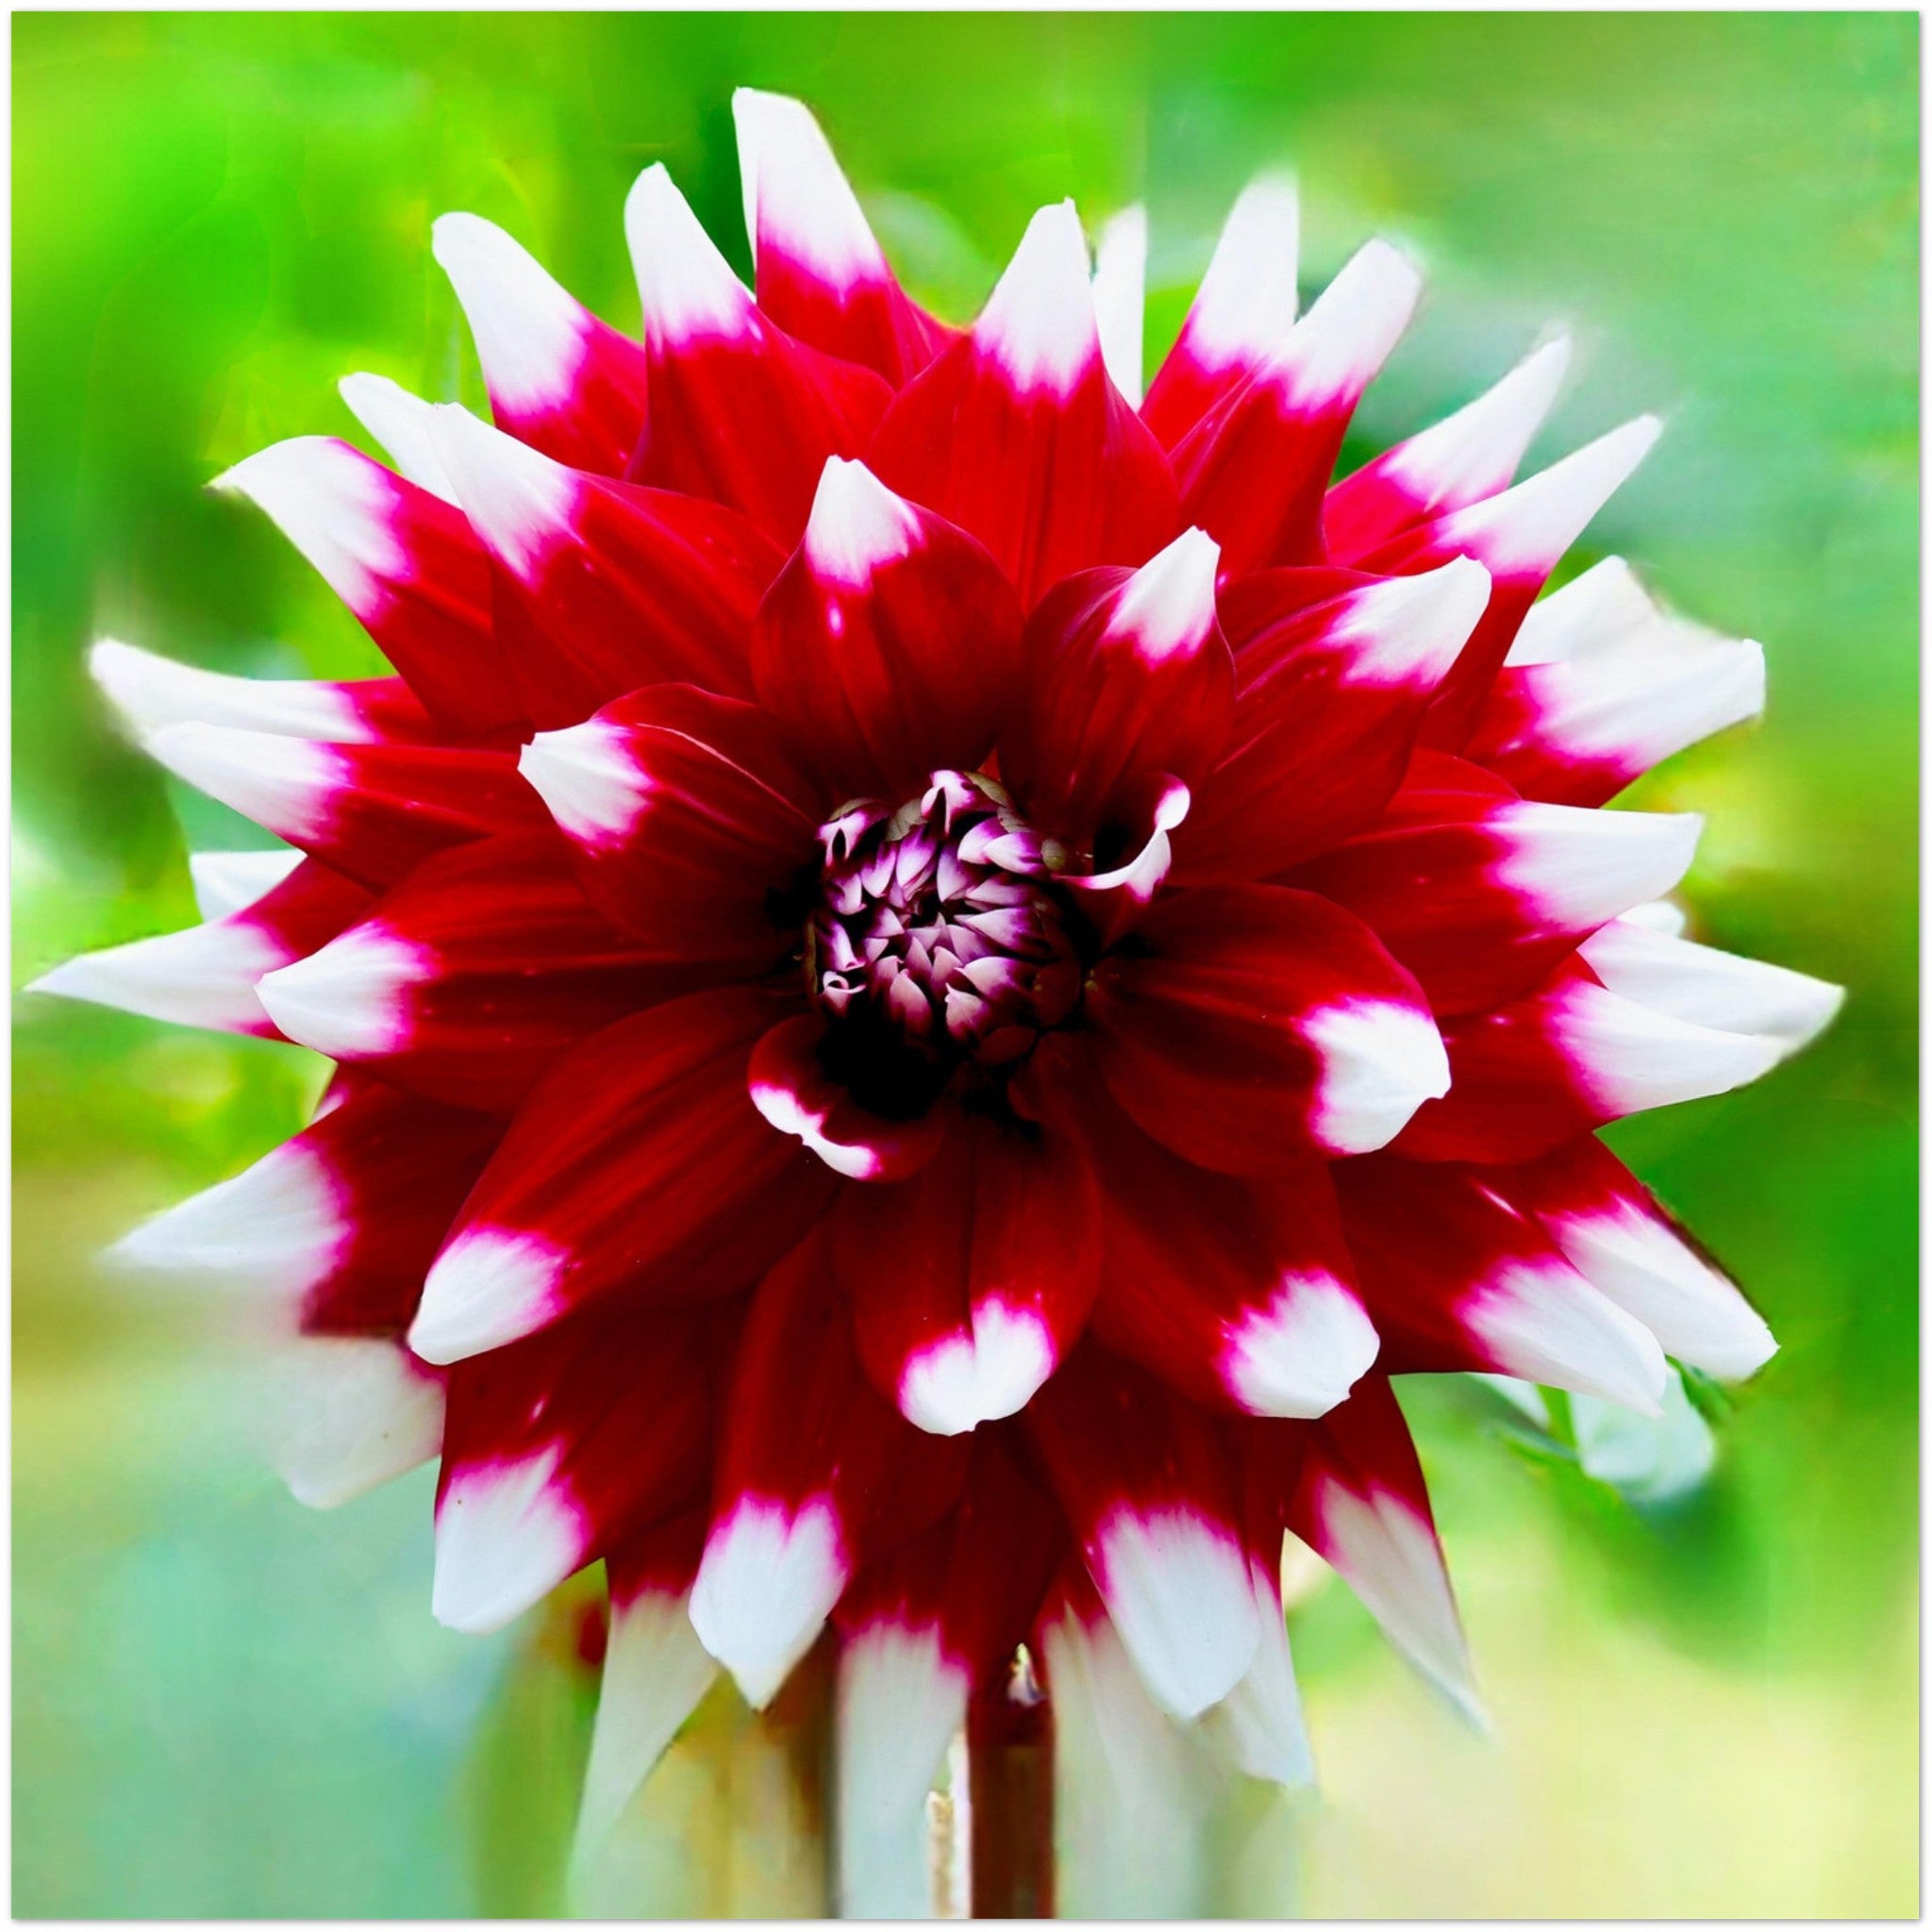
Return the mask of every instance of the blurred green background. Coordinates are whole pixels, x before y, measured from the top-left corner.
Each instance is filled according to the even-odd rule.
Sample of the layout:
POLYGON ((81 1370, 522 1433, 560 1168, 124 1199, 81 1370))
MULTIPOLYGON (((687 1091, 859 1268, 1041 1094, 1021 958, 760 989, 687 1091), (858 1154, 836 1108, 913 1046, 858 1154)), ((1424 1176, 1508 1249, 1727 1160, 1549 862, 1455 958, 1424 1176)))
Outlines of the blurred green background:
MULTIPOLYGON (((468 208, 504 222, 608 317, 637 324, 618 211, 635 173, 660 157, 743 267, 728 92, 748 82, 812 100, 912 287, 949 314, 970 314, 1035 205, 1073 192, 1091 221, 1144 197, 1154 225, 1150 351, 1172 337, 1227 200, 1259 166, 1290 161, 1304 182, 1306 279, 1316 286, 1372 227, 1406 237, 1432 268, 1428 306, 1362 411, 1356 456, 1483 387, 1558 316, 1586 352, 1541 454, 1659 404, 1673 430, 1578 556, 1622 551, 1689 614, 1767 642, 1773 692, 1765 724, 1679 759, 1643 798, 1712 815, 1690 896, 1701 936, 1847 983, 1851 1000, 1825 1041, 1762 1088, 1631 1124, 1617 1141, 1740 1275, 1785 1344, 1728 1422, 1718 1477, 1690 1501, 1647 1511, 1509 1447, 1468 1391, 1426 1391, 1416 1408, 1497 1739, 1473 1739, 1407 1678, 1343 1590, 1318 1591, 1294 1618, 1324 1797, 1294 1850, 1278 1807, 1235 1830, 1218 1895, 1224 1909, 1351 1915, 1910 1916, 1917 1908, 1916 1174, 1917 20, 1907 15, 583 16, 17 15, 13 24, 14 984, 71 953, 190 921, 183 844, 248 839, 118 742, 80 670, 99 632, 223 668, 342 675, 372 666, 372 647, 266 523, 200 486, 249 450, 302 430, 357 433, 331 385, 358 367, 481 404, 468 337, 426 247, 435 214, 468 208)), ((515 1638, 461 1639, 429 1620, 426 1473, 332 1517, 305 1512, 260 1473, 208 1328, 188 1306, 103 1276, 89 1253, 148 1211, 232 1172, 298 1122, 318 1073, 303 1057, 33 997, 19 1000, 14 1058, 14 1898, 21 1916, 420 1916, 543 1908, 582 1714, 515 1638)))

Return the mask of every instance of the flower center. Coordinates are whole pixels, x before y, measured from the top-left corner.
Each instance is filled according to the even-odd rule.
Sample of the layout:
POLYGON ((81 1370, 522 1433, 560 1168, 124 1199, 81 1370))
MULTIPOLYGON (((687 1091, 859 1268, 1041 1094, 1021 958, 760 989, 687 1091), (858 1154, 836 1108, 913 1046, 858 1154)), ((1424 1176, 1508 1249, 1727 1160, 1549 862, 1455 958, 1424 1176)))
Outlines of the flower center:
POLYGON ((1025 1052, 1039 1032, 1063 1021, 1078 1000, 1083 972, 1061 893, 1052 881, 1053 849, 1018 817, 1002 789, 983 774, 940 770, 921 795, 892 808, 870 800, 851 804, 821 827, 823 898, 808 927, 808 969, 814 996, 826 1013, 859 1025, 880 1025, 934 1061, 1008 1062, 1025 1052))

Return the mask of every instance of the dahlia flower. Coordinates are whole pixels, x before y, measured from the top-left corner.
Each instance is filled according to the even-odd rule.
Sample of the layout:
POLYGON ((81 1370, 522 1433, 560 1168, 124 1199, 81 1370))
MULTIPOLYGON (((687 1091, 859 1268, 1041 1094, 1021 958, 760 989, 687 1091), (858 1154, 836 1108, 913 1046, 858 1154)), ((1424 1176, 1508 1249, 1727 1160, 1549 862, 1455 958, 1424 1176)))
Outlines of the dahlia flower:
POLYGON ((991 1750, 1016 1699, 1049 1700, 1071 1778, 1176 1764, 1174 1738, 1283 1784, 1310 1774, 1280 1599, 1285 1531, 1325 1557, 1428 1678, 1474 1708, 1463 1640, 1393 1375, 1486 1372, 1654 1413, 1675 1362, 1738 1378, 1773 1353, 1766 1324, 1594 1134, 1608 1121, 1757 1078, 1829 1019, 1835 989, 1687 941, 1667 903, 1696 845, 1696 817, 1602 808, 1659 759, 1760 708, 1763 654, 1665 613, 1614 558, 1541 595, 1576 537, 1659 432, 1647 416, 1514 483, 1568 359, 1554 339, 1460 410, 1331 485, 1350 413, 1411 318, 1421 279, 1402 251, 1371 241, 1298 320, 1293 191, 1266 178, 1240 196, 1174 349, 1141 394, 1142 224, 1111 224, 1094 275, 1072 203, 1041 209, 970 328, 936 320, 901 290, 811 115, 794 101, 736 97, 754 297, 655 165, 625 208, 643 310, 641 341, 589 314, 498 227, 448 214, 432 242, 472 326, 494 423, 356 375, 342 394, 395 467, 325 435, 276 443, 215 480, 265 510, 365 625, 397 675, 365 682, 248 682, 101 642, 94 673, 153 756, 290 848, 195 857, 207 924, 62 965, 42 990, 311 1048, 339 1068, 311 1124, 248 1169, 132 1234, 129 1259, 250 1281, 287 1341, 285 1473, 299 1498, 330 1506, 439 1454, 433 1611, 461 1631, 500 1627, 587 1563, 605 1563, 612 1624, 583 1829, 603 1832, 722 1667, 761 1707, 829 1626, 836 1650, 839 1901, 851 1913, 921 1909, 926 1791, 956 1732, 991 1750))

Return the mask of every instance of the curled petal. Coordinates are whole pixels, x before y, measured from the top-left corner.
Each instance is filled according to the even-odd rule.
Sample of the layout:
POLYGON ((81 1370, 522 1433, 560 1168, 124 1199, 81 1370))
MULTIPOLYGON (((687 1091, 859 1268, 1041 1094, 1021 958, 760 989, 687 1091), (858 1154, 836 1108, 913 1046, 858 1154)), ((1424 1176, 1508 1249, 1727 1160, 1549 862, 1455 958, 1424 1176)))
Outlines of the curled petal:
POLYGON ((867 1181, 902 1181, 932 1159, 946 1136, 944 1119, 936 1109, 907 1120, 886 1118, 862 1105, 828 1068, 824 1060, 825 1026, 816 1015, 800 1015, 779 1022, 761 1037, 749 1063, 748 1089, 752 1103, 772 1127, 801 1141, 834 1174, 867 1181))

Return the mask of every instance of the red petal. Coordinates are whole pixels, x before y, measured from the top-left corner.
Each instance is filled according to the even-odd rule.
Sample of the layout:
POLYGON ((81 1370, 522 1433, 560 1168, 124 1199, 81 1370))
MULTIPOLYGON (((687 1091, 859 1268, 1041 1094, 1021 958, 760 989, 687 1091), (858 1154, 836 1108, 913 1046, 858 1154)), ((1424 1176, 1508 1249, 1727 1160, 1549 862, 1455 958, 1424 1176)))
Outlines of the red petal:
POLYGON ((874 373, 808 348, 762 316, 700 226, 660 164, 641 175, 625 208, 626 225, 642 300, 651 389, 650 419, 630 473, 636 480, 723 503, 740 511, 779 544, 790 547, 802 531, 814 490, 828 457, 859 455, 891 394, 874 373))
POLYGON ((188 782, 359 883, 378 890, 397 881, 435 851, 496 832, 546 827, 541 802, 518 775, 511 753, 403 744, 327 744, 215 725, 179 724, 157 732, 148 747, 159 761, 188 782))
POLYGON ((1420 275, 1405 256, 1379 240, 1357 253, 1265 364, 1201 418, 1172 452, 1184 513, 1222 543, 1224 575, 1229 579, 1270 565, 1322 561, 1321 514, 1324 494, 1354 408, 1406 326, 1420 290, 1420 275))
POLYGON ((833 789, 828 805, 857 794, 899 798, 921 790, 936 769, 975 769, 991 747, 997 725, 1016 698, 1021 675, 1020 612, 1011 589, 988 553, 965 532, 886 491, 860 462, 827 462, 801 546, 780 573, 758 615, 751 667, 759 700, 790 729, 802 753, 833 789))
POLYGON ((1027 626, 1028 696, 1000 743, 1000 773, 1035 823, 1080 839, 1118 819, 1120 795, 1153 774, 1172 774, 1191 787, 1211 768, 1227 733, 1232 706, 1233 664, 1215 615, 1216 545, 1197 530, 1184 534, 1137 572, 1116 567, 1085 572, 1058 585, 1039 606, 1027 626))
POLYGON ((553 1061, 582 1037, 658 1001, 690 991, 706 976, 689 966, 654 965, 591 907, 571 873, 566 853, 554 832, 490 839, 435 856, 377 904, 369 917, 303 959, 266 977, 259 995, 287 1036, 340 1061, 373 1063, 382 1077, 451 1105, 510 1112, 553 1061))
POLYGON ((1387 1142, 1426 1096, 1445 1091, 1448 1072, 1429 1009, 1414 983, 1356 918, 1309 893, 1244 886, 1177 892, 1153 908, 1135 932, 1136 949, 1105 957, 1091 977, 1087 1011, 1098 1037, 1099 1064, 1112 1094, 1143 1129, 1188 1160, 1231 1173, 1277 1172, 1314 1152, 1361 1152, 1387 1142))
POLYGON ((910 1120, 889 1119, 872 1111, 856 1099, 826 1064, 827 1028, 816 1014, 804 1014, 781 1021, 759 1040, 750 1061, 748 1084, 751 1100, 772 1127, 801 1141, 834 1174, 869 1182, 899 1182, 917 1172, 936 1156, 946 1136, 945 1117, 936 1108, 910 1120))
POLYGON ((244 495, 267 512, 338 593, 432 713, 456 731, 483 732, 518 722, 520 710, 493 641, 488 560, 461 512, 335 438, 307 437, 277 443, 234 466, 210 486, 244 495))
POLYGON ((1722 1092, 1759 1077, 1782 1057, 1777 1041, 1724 1031, 1679 1020, 1608 991, 1579 967, 1566 967, 1537 991, 1493 1011, 1447 1022, 1442 1029, 1454 1080, 1449 1093, 1423 1108, 1399 1139, 1401 1152, 1421 1160, 1518 1161, 1536 1158, 1560 1142, 1631 1113, 1722 1092))
POLYGON ((751 1702, 762 1707, 813 1639, 849 1579, 863 1562, 931 1524, 952 1506, 963 1475, 966 1446, 927 1436, 908 1425, 868 1386, 854 1351, 848 1314, 832 1280, 828 1241, 814 1235, 770 1273, 757 1293, 742 1337, 724 1409, 710 1532, 691 1603, 691 1619, 708 1649, 729 1668, 751 1702))
POLYGON ((1441 789, 1446 767, 1428 762, 1417 786, 1396 799, 1388 823, 1370 827, 1293 873, 1292 883, 1342 904, 1372 926, 1392 955, 1416 975, 1439 1015, 1461 1014, 1495 1005, 1538 983, 1583 939, 1611 919, 1673 889, 1690 863, 1702 822, 1696 815, 1596 811, 1441 789))
POLYGON ((1100 1205, 1085 1164, 1059 1135, 1032 1141, 986 1120, 969 1120, 951 1139, 944 1155, 904 1184, 845 1191, 834 1217, 837 1272, 853 1303, 859 1354, 875 1386, 919 1427, 943 1436, 966 1432, 1023 1407, 1071 1347, 1086 1320, 1099 1278, 1100 1205))
POLYGON ((620 699, 582 724, 538 735, 522 753, 521 768, 568 839, 585 889, 606 915, 624 927, 642 956, 673 961, 701 959, 765 967, 797 946, 796 922, 774 924, 771 905, 814 857, 816 829, 824 805, 770 718, 753 707, 681 685, 659 685, 620 699))
POLYGON ((470 1188, 503 1134, 500 1122, 434 1105, 373 1082, 363 1082, 308 1126, 241 1174, 175 1206, 118 1242, 116 1256, 142 1268, 235 1281, 275 1303, 289 1325, 310 1335, 399 1336, 414 1315, 425 1273, 470 1188))
POLYGON ((1086 1566, 1152 1695, 1173 1714, 1191 1719, 1225 1695, 1244 1673, 1258 1642, 1259 1629, 1242 1540, 1228 1446, 1213 1424, 1153 1376, 1089 1342, 1074 1354, 1024 1412, 1026 1427, 1082 1552, 1086 1566))
POLYGON ((774 1007, 770 995, 749 989, 726 989, 671 1001, 593 1035, 553 1069, 522 1108, 430 1273, 411 1344, 429 1360, 457 1360, 530 1333, 614 1287, 658 1301, 741 1289, 823 1210, 830 1187, 823 1170, 765 1126, 744 1093, 745 1064, 774 1007))
POLYGON ((1480 1169, 1424 1165, 1385 1156, 1337 1165, 1335 1182, 1363 1294, 1385 1338, 1388 1368, 1396 1370, 1486 1370, 1574 1390, 1655 1414, 1665 1384, 1665 1361, 1652 1334, 1589 1284, 1564 1258, 1536 1224, 1508 1206, 1480 1169))
POLYGON ((1297 305, 1298 208, 1292 181, 1265 176, 1247 187, 1231 210, 1180 334, 1149 389, 1141 413, 1164 448, 1172 450, 1206 413, 1260 370, 1286 342, 1294 322, 1297 305))
POLYGON ((1222 601, 1237 653, 1238 696, 1227 748, 1210 777, 1197 787, 1194 807, 1178 840, 1177 874, 1188 883, 1263 878, 1318 852, 1369 822, 1397 790, 1432 694, 1482 611, 1488 591, 1487 574, 1465 558, 1420 578, 1372 581, 1308 607, 1298 602, 1307 571, 1262 572, 1233 587, 1222 601))
POLYGON ((567 724, 641 684, 683 680, 744 695, 749 690, 748 643, 752 613, 781 561, 779 552, 744 520, 720 506, 568 470, 450 405, 436 411, 437 444, 463 505, 498 565, 499 614, 507 623, 506 655, 528 714, 542 725, 567 724))
POLYGON ((867 460, 888 486, 958 523, 986 543, 1029 607, 1058 579, 1091 565, 1141 563, 1179 530, 1172 479, 1158 445, 1106 375, 1094 319, 1083 240, 1070 202, 1041 210, 969 337, 945 350, 901 393, 882 421, 867 460))
POLYGON ((641 344, 608 326, 570 296, 524 248, 499 227, 472 214, 442 215, 432 227, 432 250, 452 282, 469 322, 489 393, 492 416, 501 428, 563 464, 607 475, 622 475, 643 429, 646 403, 646 358, 641 344))
POLYGON ((758 307, 781 328, 802 342, 874 371, 896 388, 917 374, 955 334, 910 301, 899 287, 817 122, 802 102, 741 87, 732 95, 747 225, 756 261, 758 307))
POLYGON ((688 1316, 599 1311, 452 1367, 436 1513, 435 1615, 451 1627, 475 1632, 498 1628, 591 1559, 697 1500, 708 1472, 717 1324, 688 1316))

